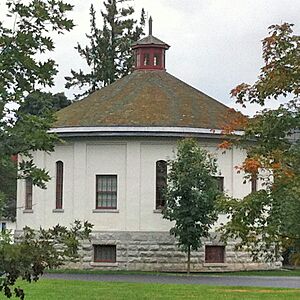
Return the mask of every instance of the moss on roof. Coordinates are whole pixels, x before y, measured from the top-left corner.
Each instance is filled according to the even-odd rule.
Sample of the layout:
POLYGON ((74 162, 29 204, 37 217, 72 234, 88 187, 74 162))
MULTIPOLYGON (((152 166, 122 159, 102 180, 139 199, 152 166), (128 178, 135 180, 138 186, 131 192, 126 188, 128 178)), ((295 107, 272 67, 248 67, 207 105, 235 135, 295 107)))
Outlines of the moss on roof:
POLYGON ((94 126, 143 126, 184 127, 207 128, 212 129, 221 128, 224 123, 224 120, 237 113, 230 112, 229 108, 214 99, 199 91, 173 76, 165 71, 154 71, 136 70, 131 74, 102 89, 97 91, 83 99, 57 112, 57 120, 53 127, 94 126))

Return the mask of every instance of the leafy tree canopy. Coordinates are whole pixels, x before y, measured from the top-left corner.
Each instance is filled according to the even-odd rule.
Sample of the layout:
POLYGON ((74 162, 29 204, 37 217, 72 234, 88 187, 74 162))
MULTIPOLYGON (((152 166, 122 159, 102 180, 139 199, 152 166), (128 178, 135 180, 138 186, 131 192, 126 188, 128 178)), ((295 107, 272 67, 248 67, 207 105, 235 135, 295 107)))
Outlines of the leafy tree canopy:
POLYGON ((175 221, 175 225, 171 228, 170 233, 178 238, 178 243, 182 250, 188 253, 188 273, 190 270, 190 251, 198 249, 202 244, 201 238, 208 237, 211 226, 217 220, 216 199, 220 193, 218 189, 216 181, 213 177, 217 170, 216 160, 211 157, 207 152, 199 147, 198 142, 189 138, 178 143, 178 150, 176 159, 169 161, 168 185, 165 194, 166 204, 163 210, 163 217, 171 221, 175 221))
POLYGON ((26 157, 26 163, 20 164, 20 175, 24 177, 32 177, 34 184, 44 188, 44 182, 50 179, 46 170, 40 169, 35 166, 31 158, 31 150, 37 150, 52 151, 54 144, 57 140, 56 136, 47 134, 54 119, 51 114, 35 115, 24 113, 21 119, 15 118, 15 110, 7 104, 14 103, 21 106, 27 96, 44 88, 53 86, 53 80, 58 68, 52 59, 39 59, 39 54, 46 54, 54 50, 54 44, 50 34, 54 32, 61 34, 74 28, 73 22, 65 15, 72 10, 72 5, 60 0, 39 0, 17 1, 7 0, 7 15, 15 21, 12 28, 6 27, 4 22, 0 20, 0 166, 8 165, 12 155, 21 154, 26 157))
POLYGON ((245 106, 251 103, 257 103, 263 106, 267 99, 276 99, 281 96, 288 98, 287 102, 276 109, 264 109, 251 119, 243 121, 245 134, 238 144, 247 150, 247 158, 240 168, 250 177, 258 177, 265 189, 249 195, 242 200, 234 199, 225 199, 222 204, 222 209, 229 213, 231 219, 223 228, 224 238, 232 237, 241 239, 240 247, 244 247, 251 251, 255 259, 264 258, 274 259, 279 253, 273 249, 291 249, 291 262, 300 263, 300 170, 299 166, 300 160, 300 102, 299 98, 300 92, 300 36, 293 33, 293 24, 284 23, 284 24, 270 26, 270 35, 263 40, 263 58, 265 63, 257 80, 253 85, 241 84, 231 91, 237 102, 245 106))
POLYGON ((66 227, 58 225, 47 230, 42 229, 35 231, 25 226, 23 235, 19 237, 18 243, 11 243, 10 234, 7 232, 0 234, 0 269, 1 273, 0 282, 0 292, 3 292, 6 297, 11 298, 13 294, 20 299, 25 299, 25 293, 23 289, 19 287, 14 287, 17 279, 22 279, 30 282, 37 281, 47 268, 56 268, 68 261, 75 261, 79 258, 78 251, 80 247, 80 241, 89 238, 92 227, 91 223, 85 222, 75 221, 73 225, 68 230, 66 227))
POLYGON ((104 2, 105 11, 101 11, 103 22, 102 30, 97 27, 96 13, 93 5, 91 5, 90 12, 90 23, 91 33, 86 35, 89 40, 89 45, 83 47, 78 43, 76 47, 79 54, 86 62, 89 67, 89 71, 85 73, 81 70, 77 71, 71 70, 71 76, 66 77, 67 82, 65 87, 69 88, 75 86, 82 88, 87 88, 87 90, 81 94, 74 96, 78 97, 88 95, 96 90, 108 85, 131 72, 133 67, 133 57, 131 49, 132 43, 140 39, 143 34, 143 30, 145 23, 145 14, 143 9, 141 13, 141 18, 139 23, 132 17, 134 10, 132 6, 123 6, 129 0, 108 0, 104 2))

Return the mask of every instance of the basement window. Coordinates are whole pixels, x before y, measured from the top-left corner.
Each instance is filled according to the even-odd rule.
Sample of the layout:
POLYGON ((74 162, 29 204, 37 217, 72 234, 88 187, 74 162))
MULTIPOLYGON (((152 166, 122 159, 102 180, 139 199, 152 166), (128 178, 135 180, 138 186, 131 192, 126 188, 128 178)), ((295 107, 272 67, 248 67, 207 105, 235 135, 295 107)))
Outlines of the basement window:
POLYGON ((205 246, 205 263, 224 263, 225 261, 225 246, 205 246))
POLYGON ((94 262, 98 262, 115 263, 116 261, 116 245, 93 245, 94 251, 94 262))

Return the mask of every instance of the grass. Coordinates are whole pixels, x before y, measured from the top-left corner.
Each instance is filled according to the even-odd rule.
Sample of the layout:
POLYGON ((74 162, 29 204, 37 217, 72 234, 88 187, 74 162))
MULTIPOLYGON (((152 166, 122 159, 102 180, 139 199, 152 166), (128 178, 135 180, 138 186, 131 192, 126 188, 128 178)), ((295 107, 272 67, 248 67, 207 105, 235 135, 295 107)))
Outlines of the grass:
MULTIPOLYGON (((192 273, 192 276, 212 276, 210 275, 217 276, 300 276, 300 269, 280 269, 282 270, 259 271, 245 271, 214 273, 216 272, 210 273, 206 272, 200 273, 192 273)), ((55 270, 49 270, 46 272, 53 273, 76 274, 118 274, 123 275, 131 274, 154 275, 165 275, 182 276, 186 276, 186 273, 169 273, 157 272, 135 271, 124 271, 94 270, 90 270, 68 269, 59 269, 55 270)))
MULTIPOLYGON (((249 287, 228 287, 200 285, 181 285, 169 284, 115 283, 56 280, 43 279, 35 283, 30 284, 21 282, 18 282, 25 291, 26 295, 25 300, 61 300, 76 300, 123 299, 138 300, 147 299, 151 300, 162 299, 166 300, 187 299, 219 300, 221 297, 225 300, 233 299, 246 300, 246 299, 279 300, 284 299, 291 300, 300 298, 300 289, 257 288, 249 287)), ((0 299, 7 299, 0 294, 0 299)))

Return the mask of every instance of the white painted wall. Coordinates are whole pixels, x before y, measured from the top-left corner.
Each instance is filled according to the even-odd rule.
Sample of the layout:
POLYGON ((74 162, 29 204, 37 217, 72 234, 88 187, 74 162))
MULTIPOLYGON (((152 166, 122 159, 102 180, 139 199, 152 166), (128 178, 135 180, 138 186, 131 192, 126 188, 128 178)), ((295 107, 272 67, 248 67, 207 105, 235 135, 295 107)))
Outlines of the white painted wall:
MULTIPOLYGON (((18 182, 17 229, 21 229, 26 225, 36 229, 40 227, 48 228, 58 223, 62 225, 69 225, 74 219, 87 220, 94 225, 94 230, 123 231, 168 231, 170 227, 170 222, 162 219, 162 215, 155 211, 155 165, 157 160, 167 160, 175 157, 176 139, 148 138, 113 139, 109 138, 94 138, 89 140, 79 139, 70 139, 63 144, 56 146, 56 151, 50 154, 42 152, 34 152, 34 158, 38 166, 46 168, 53 179, 47 185, 47 191, 36 187, 33 188, 33 211, 29 212, 24 212, 25 192, 25 183, 22 179, 18 182), (118 199, 117 210, 111 211, 105 211, 95 210, 96 196, 96 175, 116 174, 118 178, 118 199), (63 210, 59 212, 55 211, 55 163, 59 160, 63 161, 64 167, 63 210)), ((228 151, 224 154, 217 147, 217 141, 209 140, 202 140, 199 144, 217 157, 220 173, 224 178, 225 191, 231 196, 242 197, 250 192, 250 183, 243 184, 243 175, 236 172, 234 167, 241 164, 245 155, 241 150, 236 148, 228 151)), ((225 220, 225 216, 220 215, 220 221, 225 220)))

